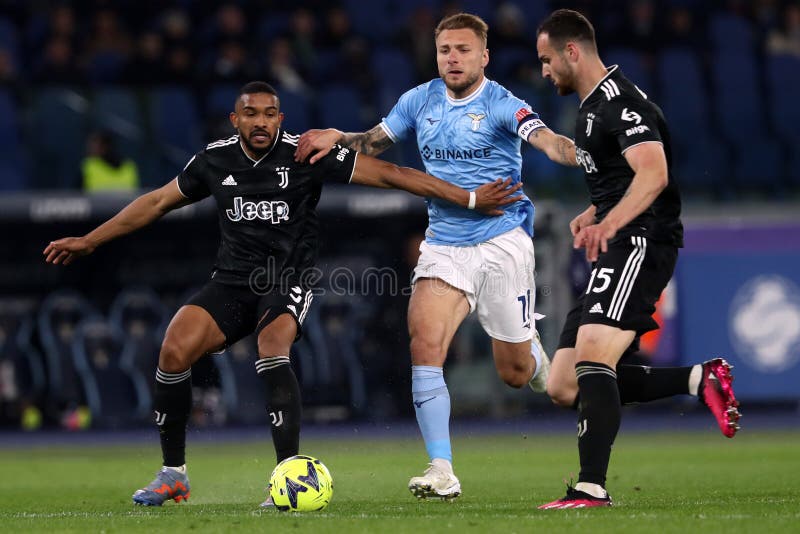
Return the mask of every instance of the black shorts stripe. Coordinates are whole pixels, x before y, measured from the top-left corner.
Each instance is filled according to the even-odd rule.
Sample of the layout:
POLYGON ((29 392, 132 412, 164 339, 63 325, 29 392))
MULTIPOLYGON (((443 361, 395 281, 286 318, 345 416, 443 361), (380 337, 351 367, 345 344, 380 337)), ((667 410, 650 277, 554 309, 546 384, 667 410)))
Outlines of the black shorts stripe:
POLYGON ((614 320, 620 320, 622 313, 630 295, 635 281, 645 257, 646 249, 646 238, 638 236, 631 236, 631 241, 634 246, 633 250, 629 256, 612 299, 607 315, 610 318, 614 320))

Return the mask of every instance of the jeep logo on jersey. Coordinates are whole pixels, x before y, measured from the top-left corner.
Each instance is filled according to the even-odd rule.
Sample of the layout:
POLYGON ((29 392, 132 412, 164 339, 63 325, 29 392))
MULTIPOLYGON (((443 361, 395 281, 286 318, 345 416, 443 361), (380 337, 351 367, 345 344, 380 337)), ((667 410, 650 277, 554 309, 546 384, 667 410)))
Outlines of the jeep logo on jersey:
POLYGON ((288 186, 289 173, 290 167, 275 167, 275 172, 279 175, 281 179, 278 186, 284 189, 288 186))
POLYGON ((282 221, 289 221, 289 208, 286 202, 282 201, 261 201, 257 202, 243 201, 243 197, 235 197, 234 202, 233 209, 226 209, 226 215, 231 221, 236 222, 243 220, 248 220, 259 219, 269 221, 273 224, 278 224, 282 221))
POLYGON ((419 151, 424 160, 463 160, 481 158, 487 158, 491 156, 491 147, 483 147, 471 149, 456 149, 432 147, 426 145, 419 151))
POLYGON ((624 108, 621 114, 621 118, 626 121, 635 122, 638 126, 642 119, 641 115, 633 111, 628 111, 628 109, 624 108))
POLYGON ((597 172, 597 168, 590 153, 587 151, 580 148, 576 147, 576 158, 579 164, 583 166, 587 174, 590 173, 597 172))

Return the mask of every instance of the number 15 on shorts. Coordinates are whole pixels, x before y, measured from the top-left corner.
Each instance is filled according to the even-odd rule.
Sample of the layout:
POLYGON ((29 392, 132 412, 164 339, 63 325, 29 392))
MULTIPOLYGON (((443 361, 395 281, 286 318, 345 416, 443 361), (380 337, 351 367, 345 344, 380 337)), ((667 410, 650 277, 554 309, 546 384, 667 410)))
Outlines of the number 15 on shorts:
POLYGON ((586 292, 587 295, 591 292, 596 293, 601 293, 608 289, 608 288, 611 283, 611 276, 614 272, 614 268, 600 268, 599 270, 596 268, 592 270, 590 280, 586 292), (597 287, 593 287, 596 280, 598 282, 597 287))

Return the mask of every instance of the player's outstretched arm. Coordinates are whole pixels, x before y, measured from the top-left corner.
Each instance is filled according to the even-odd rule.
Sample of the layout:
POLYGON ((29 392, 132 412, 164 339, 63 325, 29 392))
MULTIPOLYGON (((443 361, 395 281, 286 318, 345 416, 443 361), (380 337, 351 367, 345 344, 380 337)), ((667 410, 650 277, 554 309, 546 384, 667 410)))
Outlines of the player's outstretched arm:
POLYGON ((357 158, 351 182, 374 187, 401 189, 420 196, 440 198, 469 209, 475 209, 491 215, 502 215, 503 211, 497 208, 513 203, 523 197, 517 193, 523 184, 511 185, 511 177, 505 180, 499 179, 482 185, 472 193, 450 183, 414 169, 399 166, 361 154, 357 158))
POLYGON ((335 129, 328 129, 324 130, 312 129, 302 134, 298 142, 298 147, 295 153, 295 160, 299 162, 304 161, 312 154, 309 163, 313 164, 329 153, 333 145, 337 143, 367 155, 375 156, 381 153, 391 146, 393 142, 380 125, 376 126, 366 132, 354 133, 345 133, 335 129))
POLYGON ((648 208, 668 184, 668 171, 666 157, 661 143, 647 142, 633 146, 624 153, 626 160, 635 174, 625 194, 600 223, 583 228, 575 235, 573 244, 575 248, 585 247, 587 260, 597 261, 598 251, 607 252, 607 241, 614 237, 618 229, 623 227, 648 208))
POLYGON ((552 161, 563 165, 576 167, 578 164, 576 156, 575 144, 571 139, 565 136, 555 133, 547 127, 534 129, 528 137, 529 144, 545 153, 552 161))
POLYGON ((84 236, 80 237, 69 237, 50 242, 43 252, 46 262, 57 264, 62 263, 68 266, 75 258, 90 254, 99 246, 118 237, 130 233, 151 223, 173 209, 192 203, 193 202, 182 195, 177 184, 177 179, 175 179, 158 189, 139 196, 113 217, 84 236))

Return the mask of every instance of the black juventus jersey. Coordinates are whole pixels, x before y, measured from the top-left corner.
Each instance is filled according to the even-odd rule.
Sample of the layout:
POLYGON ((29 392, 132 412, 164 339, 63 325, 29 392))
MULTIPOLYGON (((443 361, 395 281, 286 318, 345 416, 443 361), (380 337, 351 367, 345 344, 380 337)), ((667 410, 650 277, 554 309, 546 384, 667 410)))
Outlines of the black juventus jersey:
POLYGON ((624 77, 617 66, 611 66, 608 74, 582 102, 577 117, 575 140, 578 163, 583 167, 592 202, 596 207, 596 217, 599 222, 620 200, 628 189, 634 175, 624 156, 626 150, 638 144, 653 141, 662 143, 667 160, 669 181, 667 186, 647 209, 617 233, 614 240, 632 235, 643 236, 655 241, 672 244, 679 247, 683 246, 683 230, 680 218, 681 204, 680 195, 671 171, 671 150, 669 133, 662 111, 653 103, 631 82, 624 77))
POLYGON ((238 135, 212 143, 192 158, 177 178, 181 194, 192 200, 199 200, 210 195, 216 199, 221 235, 221 240, 212 277, 215 281, 240 286, 256 284, 259 288, 284 288, 296 285, 307 285, 306 270, 314 266, 318 251, 318 220, 315 209, 320 197, 323 181, 349 183, 355 168, 356 151, 337 145, 323 158, 313 165, 295 162, 294 155, 299 137, 278 129, 275 141, 269 151, 256 162, 243 151, 238 135))

